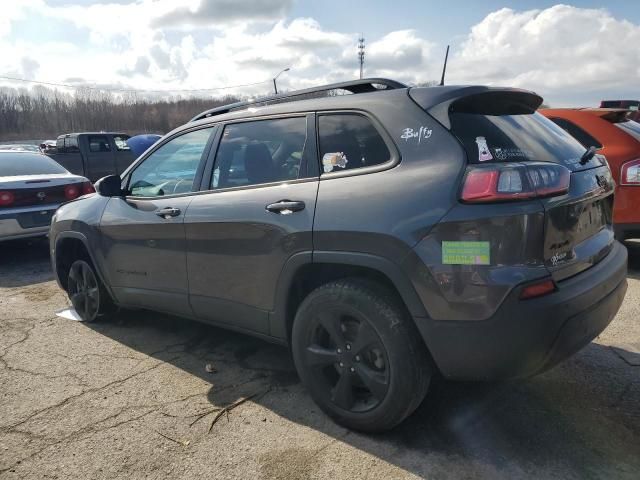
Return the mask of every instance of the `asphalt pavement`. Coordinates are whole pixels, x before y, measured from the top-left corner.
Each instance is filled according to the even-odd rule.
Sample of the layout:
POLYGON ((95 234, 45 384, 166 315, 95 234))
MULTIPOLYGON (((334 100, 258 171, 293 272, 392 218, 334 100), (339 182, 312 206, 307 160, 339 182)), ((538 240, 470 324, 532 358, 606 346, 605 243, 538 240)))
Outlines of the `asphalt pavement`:
POLYGON ((46 240, 0 243, 0 479, 58 478, 287 479, 503 478, 640 479, 640 244, 630 244, 629 288, 623 307, 605 332, 577 355, 547 373, 531 379, 497 384, 450 383, 436 378, 429 395, 418 411, 392 432, 380 435, 362 435, 333 424, 315 405, 299 382, 287 350, 260 340, 183 319, 142 311, 121 313, 110 323, 85 324, 54 315, 69 303, 52 278, 46 240))

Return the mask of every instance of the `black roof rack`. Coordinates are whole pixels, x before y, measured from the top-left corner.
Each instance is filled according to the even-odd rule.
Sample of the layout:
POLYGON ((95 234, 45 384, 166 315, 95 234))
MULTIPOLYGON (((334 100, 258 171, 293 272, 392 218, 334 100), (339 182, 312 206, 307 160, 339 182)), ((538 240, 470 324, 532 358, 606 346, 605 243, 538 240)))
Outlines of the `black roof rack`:
POLYGON ((389 90, 407 88, 407 85, 397 81, 381 78, 369 78, 325 85, 261 98, 238 102, 218 107, 202 112, 194 117, 191 122, 245 108, 256 105, 274 103, 282 103, 290 101, 295 101, 296 97, 334 90, 345 90, 354 94, 370 92, 382 90, 389 90), (382 89, 375 85, 386 87, 382 89))

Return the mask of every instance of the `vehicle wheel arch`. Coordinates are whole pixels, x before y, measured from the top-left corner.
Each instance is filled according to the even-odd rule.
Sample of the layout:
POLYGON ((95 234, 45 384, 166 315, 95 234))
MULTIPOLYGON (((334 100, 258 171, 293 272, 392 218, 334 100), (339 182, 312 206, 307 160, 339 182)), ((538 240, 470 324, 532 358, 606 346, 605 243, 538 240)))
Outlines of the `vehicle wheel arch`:
POLYGON ((84 258, 90 260, 102 282, 111 297, 114 298, 112 293, 96 260, 89 246, 89 242, 86 236, 80 232, 70 231, 66 231, 58 234, 55 241, 54 270, 59 285, 66 291, 67 283, 67 277, 69 269, 75 259, 84 258))
POLYGON ((277 285, 273 313, 271 317, 271 335, 285 340, 290 345, 292 325, 299 305, 310 292, 321 285, 333 281, 346 278, 361 278, 376 282, 389 290, 399 301, 411 317, 425 317, 427 313, 409 279, 399 266, 386 258, 375 255, 358 252, 332 251, 303 252, 293 255, 284 266, 277 285))

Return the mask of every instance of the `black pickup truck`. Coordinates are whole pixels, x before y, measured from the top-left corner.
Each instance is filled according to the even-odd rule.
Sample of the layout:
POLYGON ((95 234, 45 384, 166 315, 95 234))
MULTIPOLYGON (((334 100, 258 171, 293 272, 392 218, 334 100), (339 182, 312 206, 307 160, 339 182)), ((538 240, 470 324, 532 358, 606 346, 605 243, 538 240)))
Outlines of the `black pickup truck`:
POLYGON ((105 176, 122 173, 136 158, 126 142, 130 135, 122 133, 107 132, 85 132, 64 134, 57 137, 55 151, 46 154, 72 173, 84 176, 93 182, 105 176))

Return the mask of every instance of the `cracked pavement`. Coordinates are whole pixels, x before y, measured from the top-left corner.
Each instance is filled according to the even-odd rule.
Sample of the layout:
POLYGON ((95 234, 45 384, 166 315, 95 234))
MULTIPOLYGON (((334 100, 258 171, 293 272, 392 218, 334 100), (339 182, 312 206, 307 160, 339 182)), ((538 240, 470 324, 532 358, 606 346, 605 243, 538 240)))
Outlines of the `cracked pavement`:
POLYGON ((355 478, 380 479, 411 478, 638 478, 640 455, 640 244, 630 244, 629 291, 618 317, 600 337, 573 358, 541 376, 521 381, 497 384, 457 384, 436 380, 424 404, 402 426, 384 435, 367 436, 344 430, 323 415, 300 385, 287 350, 253 338, 185 320, 149 312, 121 312, 113 322, 87 325, 54 316, 69 303, 52 279, 45 240, 0 243, 0 479, 58 478, 295 479, 355 478), (208 434, 209 426, 220 409, 254 393, 259 395, 222 415, 208 434), (206 373, 205 364, 213 364, 218 373, 206 373))

